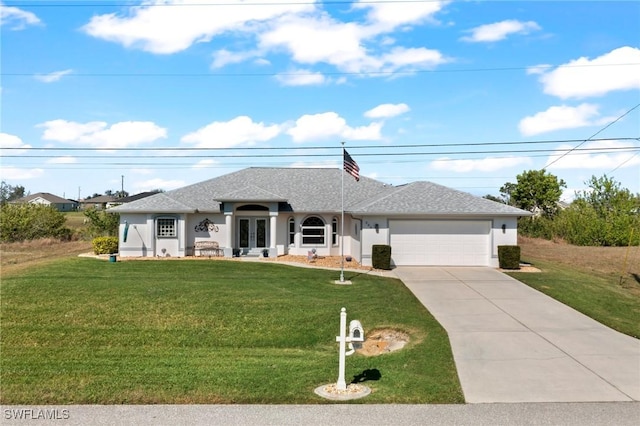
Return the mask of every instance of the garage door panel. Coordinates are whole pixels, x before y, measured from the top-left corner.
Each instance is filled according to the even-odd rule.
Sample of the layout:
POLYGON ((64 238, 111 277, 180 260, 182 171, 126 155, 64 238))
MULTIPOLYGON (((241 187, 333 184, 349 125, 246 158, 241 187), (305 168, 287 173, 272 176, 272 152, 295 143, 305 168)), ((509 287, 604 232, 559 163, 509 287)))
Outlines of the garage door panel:
POLYGON ((392 259, 395 265, 436 265, 459 266, 466 265, 473 266, 489 264, 490 244, 490 233, 491 225, 490 221, 455 221, 433 220, 429 221, 411 220, 390 221, 390 241, 392 248, 392 259))

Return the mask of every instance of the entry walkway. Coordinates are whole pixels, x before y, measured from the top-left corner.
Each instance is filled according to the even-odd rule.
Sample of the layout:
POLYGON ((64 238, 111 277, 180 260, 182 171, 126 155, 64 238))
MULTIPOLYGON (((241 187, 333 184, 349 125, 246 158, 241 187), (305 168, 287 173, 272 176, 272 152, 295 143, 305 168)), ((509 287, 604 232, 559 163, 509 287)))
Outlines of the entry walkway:
POLYGON ((448 332, 456 365, 466 401, 470 403, 509 402, 577 402, 640 401, 640 340, 619 333, 506 275, 490 268, 472 267, 399 267, 393 271, 427 308, 448 332))

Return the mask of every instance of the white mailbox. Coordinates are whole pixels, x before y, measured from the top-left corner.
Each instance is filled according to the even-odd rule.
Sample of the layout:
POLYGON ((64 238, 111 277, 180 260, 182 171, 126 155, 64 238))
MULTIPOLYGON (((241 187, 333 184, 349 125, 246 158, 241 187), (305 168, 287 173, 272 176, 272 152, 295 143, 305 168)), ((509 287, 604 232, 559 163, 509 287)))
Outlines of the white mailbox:
POLYGON ((364 342, 364 331, 360 321, 356 320, 351 320, 349 326, 349 338, 351 342, 364 342))

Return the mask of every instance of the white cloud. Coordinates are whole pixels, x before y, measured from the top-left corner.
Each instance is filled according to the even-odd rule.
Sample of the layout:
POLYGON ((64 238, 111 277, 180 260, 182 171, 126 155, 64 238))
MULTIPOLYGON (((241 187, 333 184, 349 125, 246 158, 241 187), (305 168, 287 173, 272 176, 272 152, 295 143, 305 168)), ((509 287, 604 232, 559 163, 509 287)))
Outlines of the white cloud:
POLYGON ((45 162, 48 164, 73 164, 77 163, 77 158, 70 156, 63 156, 61 157, 55 157, 50 159, 45 162))
POLYGON ((3 166, 0 171, 0 175, 2 180, 25 180, 32 179, 40 177, 44 174, 44 170, 39 168, 24 169, 18 168, 11 166, 3 166))
POLYGON ((318 85, 326 83, 328 81, 323 74, 320 73, 302 70, 296 70, 285 73, 276 75, 276 79, 282 84, 286 86, 297 86, 318 85))
POLYGON ((611 121, 612 117, 600 117, 599 109, 598 105, 586 103, 573 107, 564 105, 551 107, 546 110, 524 118, 519 122, 519 130, 523 135, 528 136, 559 130, 576 128, 595 125, 601 125, 611 121))
POLYGON ((309 65, 320 63, 330 64, 342 71, 350 73, 372 73, 381 72, 386 73, 404 70, 430 69, 451 61, 438 51, 422 47, 418 48, 409 48, 387 45, 379 45, 375 41, 379 33, 368 27, 351 22, 347 23, 338 22, 328 16, 314 17, 309 16, 301 17, 296 16, 283 19, 274 28, 260 35, 260 47, 264 50, 286 50, 296 62, 309 65), (372 46, 366 46, 368 41, 372 41, 372 46))
POLYGON ((129 8, 129 13, 123 16, 115 13, 94 16, 82 29, 92 36, 119 43, 127 47, 140 49, 157 54, 171 54, 185 50, 195 43, 208 42, 214 37, 229 32, 239 32, 252 33, 258 23, 270 20, 282 15, 312 10, 316 7, 303 0, 294 0, 284 3, 275 3, 271 5, 257 4, 251 5, 239 0, 230 0, 221 5, 215 5, 209 0, 151 0, 142 5, 129 8))
POLYGON ((232 147, 242 145, 250 145, 255 143, 268 141, 278 136, 282 131, 281 125, 265 125, 263 122, 257 123, 247 116, 239 116, 227 122, 213 122, 208 125, 186 135, 181 138, 181 142, 193 144, 197 147, 202 148, 215 148, 232 147))
MULTIPOLYGON (((248 46, 235 52, 225 49, 214 52, 211 67, 215 69, 256 58, 256 64, 262 64, 269 53, 288 53, 295 63, 307 66, 321 63, 333 65, 341 71, 359 73, 392 72, 407 68, 411 71, 433 67, 449 61, 440 52, 422 47, 405 48, 395 45, 396 39, 388 35, 394 31, 408 31, 412 26, 424 24, 449 2, 404 3, 392 1, 378 4, 356 3, 353 9, 369 9, 363 23, 361 16, 353 17, 353 10, 334 15, 345 20, 339 20, 324 10, 321 3, 309 3, 305 0, 296 0, 292 2, 250 5, 240 0, 231 0, 223 5, 213 5, 207 0, 152 0, 141 6, 131 7, 128 15, 113 13, 95 16, 82 29, 90 35, 156 54, 172 54, 189 48, 195 43, 208 43, 215 37, 222 35, 238 41, 237 45, 248 46), (179 6, 188 2, 189 6, 179 6)), ((286 80, 298 85, 320 82, 320 76, 309 78, 298 77, 286 80)))
POLYGON ((41 23, 41 21, 34 13, 22 10, 16 7, 7 6, 1 3, 0 4, 0 26, 8 26, 10 30, 21 30, 25 28, 29 25, 36 25, 41 23))
POLYGON ((155 178, 146 181, 136 182, 132 185, 135 193, 150 191, 158 189, 161 189, 166 191, 182 187, 186 185, 185 181, 176 179, 172 180, 163 179, 159 178, 155 178))
POLYGON ((0 132, 0 155, 19 155, 23 153, 28 149, 32 147, 31 146, 23 142, 22 139, 17 136, 11 134, 5 133, 0 132), (2 150, 8 148, 12 148, 3 153, 2 150))
POLYGON ((550 164, 549 169, 583 169, 588 170, 592 169, 609 170, 619 166, 623 168, 640 166, 640 156, 636 155, 640 144, 627 141, 609 140, 588 142, 578 148, 582 149, 597 150, 588 152, 578 151, 573 151, 561 158, 560 157, 576 146, 564 144, 557 147, 555 153, 549 156, 546 164, 550 164), (634 152, 626 151, 627 147, 635 148, 634 152))
POLYGON ((481 159, 461 159, 457 160, 446 157, 431 161, 429 167, 435 170, 446 171, 451 171, 459 173, 463 173, 476 171, 483 172, 492 172, 517 166, 530 164, 532 159, 525 157, 485 158, 481 159))
POLYGON ((450 1, 433 1, 409 3, 404 1, 400 1, 396 2, 392 1, 382 2, 367 2, 359 1, 353 4, 353 7, 357 9, 369 9, 367 17, 371 25, 375 27, 377 31, 389 31, 401 26, 412 24, 416 24, 432 20, 434 15, 442 9, 450 1))
POLYGON ((400 71, 407 66, 409 70, 426 69, 432 69, 439 65, 451 62, 451 60, 445 57, 437 50, 422 48, 411 48, 395 47, 389 52, 382 55, 381 59, 384 65, 382 69, 386 72, 400 71))
POLYGON ((601 96, 613 91, 640 89, 640 48, 625 46, 613 50, 591 60, 585 57, 580 58, 569 62, 541 75, 539 79, 543 86, 544 93, 564 99, 574 98, 578 99, 589 97, 601 96))
POLYGON ((151 122, 130 121, 115 123, 110 126, 105 122, 96 122, 80 123, 60 119, 45 122, 37 126, 45 128, 42 138, 46 140, 85 145, 100 148, 123 148, 151 142, 167 137, 167 130, 151 122))
POLYGON ((222 49, 217 51, 213 53, 213 61, 211 67, 214 69, 218 69, 230 64, 240 63, 257 56, 259 53, 254 51, 240 52, 232 52, 226 49, 222 49))
POLYGON ((528 67, 527 66, 526 73, 528 75, 538 75, 543 74, 549 70, 553 66, 549 64, 538 64, 540 65, 536 65, 528 67))
POLYGON ((372 123, 367 126, 363 126, 354 128, 347 125, 346 120, 334 112, 327 112, 313 115, 304 115, 296 120, 295 125, 286 132, 292 137, 294 142, 304 142, 312 140, 316 140, 334 138, 342 138, 350 140, 380 140, 382 123, 372 123))
POLYGON ((361 40, 363 36, 361 27, 354 23, 342 23, 334 20, 325 14, 321 16, 307 16, 303 17, 291 16, 281 20, 270 30, 260 35, 260 48, 267 50, 279 50, 284 49, 290 53, 296 62, 306 64, 314 64, 320 62, 328 63, 355 72, 360 67, 353 64, 360 64, 367 58, 366 51, 362 45, 361 40))
POLYGON ((214 167, 220 164, 220 162, 212 159, 205 159, 200 161, 193 166, 194 169, 204 169, 214 167))
POLYGON ((385 118, 389 118, 397 116, 405 113, 411 110, 408 105, 404 103, 398 104, 382 104, 364 113, 364 116, 370 118, 374 119, 385 118))
POLYGON ((479 26, 466 31, 467 32, 471 33, 471 35, 462 37, 461 40, 469 42, 494 42, 503 40, 512 34, 528 34, 534 31, 540 30, 541 28, 536 22, 532 21, 523 22, 516 20, 505 20, 503 21, 479 26))
POLYGON ((46 83, 56 82, 60 80, 63 76, 71 74, 74 71, 71 69, 65 69, 67 70, 58 71, 47 74, 37 75, 35 77, 36 80, 46 83))

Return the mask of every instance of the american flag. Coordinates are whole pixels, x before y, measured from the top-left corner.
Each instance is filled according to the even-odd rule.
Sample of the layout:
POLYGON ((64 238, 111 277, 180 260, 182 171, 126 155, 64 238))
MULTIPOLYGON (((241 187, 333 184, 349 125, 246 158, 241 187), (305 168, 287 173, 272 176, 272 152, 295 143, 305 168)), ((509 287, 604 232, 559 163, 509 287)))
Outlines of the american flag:
POLYGON ((343 149, 344 166, 344 170, 348 173, 355 178, 356 181, 359 181, 359 167, 357 164, 351 157, 345 149, 343 149))

